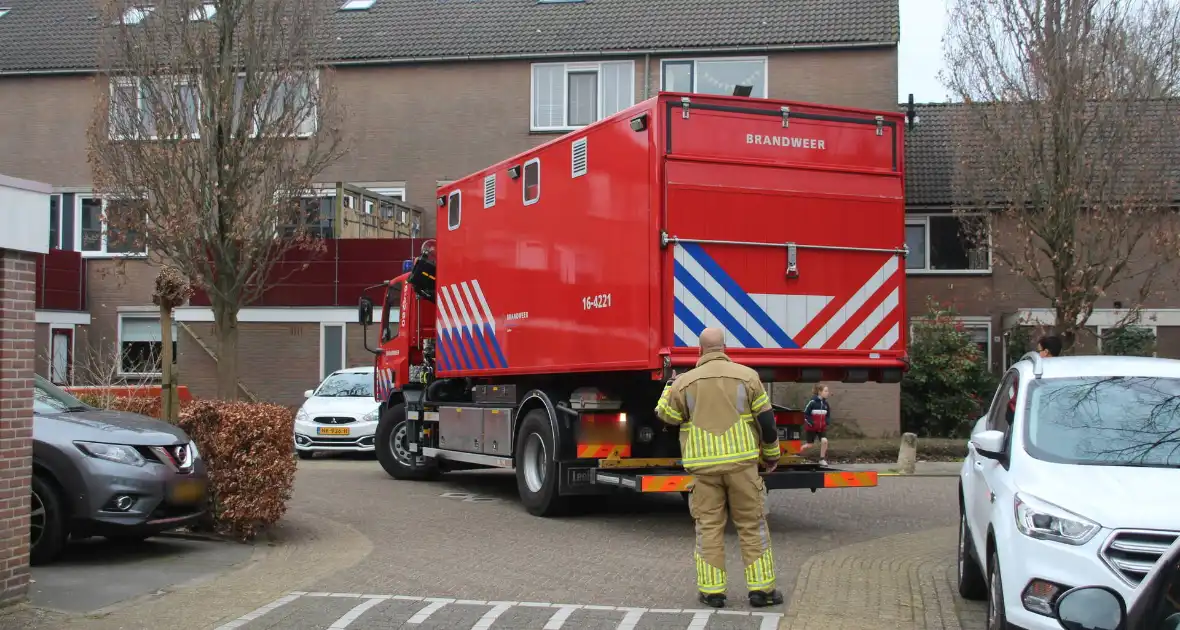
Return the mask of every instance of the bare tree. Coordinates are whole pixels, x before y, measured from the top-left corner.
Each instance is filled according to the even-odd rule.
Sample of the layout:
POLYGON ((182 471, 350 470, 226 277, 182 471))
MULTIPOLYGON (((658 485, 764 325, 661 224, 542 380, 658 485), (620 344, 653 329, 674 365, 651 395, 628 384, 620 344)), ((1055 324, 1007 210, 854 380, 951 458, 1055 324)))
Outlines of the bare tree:
POLYGON ((983 212, 984 219, 963 222, 973 237, 990 240, 996 262, 1022 277, 1056 310, 1056 330, 1070 347, 1100 299, 1107 297, 1123 301, 1124 324, 1137 319, 1145 302, 1158 294, 1164 281, 1174 280, 1174 264, 1180 256, 1180 227, 1175 216, 1180 155, 1180 136, 1175 127, 1180 71, 1180 12, 1174 0, 955 0, 945 41, 947 65, 943 80, 963 105, 956 121, 956 208, 961 214, 983 212))
POLYGON ((170 0, 147 7, 120 0, 106 0, 100 19, 107 25, 100 40, 101 98, 89 134, 90 158, 97 193, 106 198, 107 251, 142 251, 144 247, 153 259, 176 267, 211 299, 218 342, 218 397, 237 398, 238 311, 262 295, 277 261, 292 249, 314 249, 320 246, 307 228, 308 208, 319 207, 299 200, 309 193, 314 178, 343 153, 338 118, 324 51, 329 40, 328 3, 311 0, 170 0))

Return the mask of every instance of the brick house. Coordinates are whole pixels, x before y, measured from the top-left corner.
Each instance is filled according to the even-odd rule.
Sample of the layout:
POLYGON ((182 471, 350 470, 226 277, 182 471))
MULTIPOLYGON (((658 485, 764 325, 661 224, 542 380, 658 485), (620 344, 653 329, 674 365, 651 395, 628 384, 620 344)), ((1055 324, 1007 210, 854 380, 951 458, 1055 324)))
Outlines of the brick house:
MULTIPOLYGON (((976 247, 962 236, 960 219, 953 211, 956 200, 955 178, 957 165, 962 163, 957 135, 968 121, 963 104, 916 104, 917 124, 906 134, 906 242, 912 253, 907 262, 908 315, 912 318, 925 313, 927 296, 956 305, 962 322, 981 347, 993 372, 1003 372, 1025 349, 1010 346, 1010 332, 1019 327, 1051 327, 1056 316, 1047 301, 1023 278, 998 264, 987 243, 976 247)), ((1180 359, 1180 268, 1167 273, 1158 286, 1159 294, 1145 304, 1139 324, 1156 333, 1156 356, 1180 359)), ((1124 316, 1122 300, 1129 300, 1135 287, 1115 285, 1109 295, 1101 298, 1082 335, 1078 339, 1078 352, 1092 353, 1101 351, 1100 335, 1124 316)), ((1159 158, 1170 164, 1180 165, 1180 135, 1159 158)), ((1006 228, 996 224, 991 238, 1003 238, 1006 228)), ((1158 110, 1174 112, 1179 100, 1158 110)))
MULTIPOLYGON (((326 184, 345 182, 422 208, 421 237, 434 234, 436 186, 654 95, 660 89, 730 94, 737 83, 753 85, 752 95, 888 110, 896 107, 899 27, 898 0, 803 0, 787 3, 764 0, 740 0, 719 4, 711 0, 486 0, 476 3, 399 0, 323 0, 336 6, 331 19, 335 44, 333 81, 349 117, 343 122, 350 151, 321 177, 326 184)), ((12 150, 0 152, 0 171, 50 181, 55 185, 53 247, 82 252, 89 324, 85 347, 112 349, 159 342, 159 334, 146 341, 154 320, 149 293, 155 272, 138 254, 108 250, 101 220, 102 200, 92 197, 85 138, 99 92, 110 88, 95 72, 96 11, 91 0, 8 0, 9 11, 0 17, 0 137, 12 150)), ((241 331, 241 372, 260 374, 273 365, 292 366, 291 383, 272 377, 244 387, 259 396, 293 404, 327 365, 369 362, 366 352, 353 350, 359 336, 351 304, 279 304, 253 307, 244 316, 254 332, 241 331)), ((207 308, 195 306, 179 311, 175 340, 182 381, 200 396, 212 377, 207 308)), ((842 393, 843 410, 871 432, 896 431, 897 386, 852 386, 842 393)))
POLYGON ((23 599, 28 589, 33 410, 35 289, 37 256, 47 254, 48 248, 43 235, 48 229, 48 197, 52 188, 47 184, 0 175, 0 479, 4 479, 0 491, 0 605, 23 599))

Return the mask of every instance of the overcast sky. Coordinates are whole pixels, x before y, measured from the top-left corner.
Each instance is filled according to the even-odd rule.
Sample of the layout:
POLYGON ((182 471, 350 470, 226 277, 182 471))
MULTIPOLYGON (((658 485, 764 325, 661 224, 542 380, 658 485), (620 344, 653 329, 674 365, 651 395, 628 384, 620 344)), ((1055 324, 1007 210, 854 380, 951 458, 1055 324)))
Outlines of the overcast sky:
POLYGON ((947 100, 947 91, 941 84, 937 76, 943 65, 942 39, 946 23, 947 0, 900 0, 901 34, 899 57, 899 103, 907 100, 909 94, 913 92, 915 102, 943 102, 947 100))

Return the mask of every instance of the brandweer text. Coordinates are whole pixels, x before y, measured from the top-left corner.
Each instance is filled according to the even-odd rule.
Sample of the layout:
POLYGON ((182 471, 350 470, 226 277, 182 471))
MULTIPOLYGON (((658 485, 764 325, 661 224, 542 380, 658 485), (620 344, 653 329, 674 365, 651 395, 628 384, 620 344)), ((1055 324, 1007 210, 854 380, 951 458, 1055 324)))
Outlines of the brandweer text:
POLYGON ((786 136, 776 136, 753 134, 746 134, 746 142, 749 144, 820 150, 826 150, 824 139, 794 137, 786 136))

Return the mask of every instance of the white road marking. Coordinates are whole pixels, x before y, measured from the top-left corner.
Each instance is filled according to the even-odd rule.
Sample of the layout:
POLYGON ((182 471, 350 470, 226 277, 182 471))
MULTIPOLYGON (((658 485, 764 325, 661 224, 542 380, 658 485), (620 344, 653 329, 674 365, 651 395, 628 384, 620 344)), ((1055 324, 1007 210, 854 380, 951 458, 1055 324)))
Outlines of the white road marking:
POLYGON ((481 617, 477 623, 472 628, 472 630, 486 630, 495 622, 497 618, 517 603, 515 602, 488 602, 488 604, 493 604, 493 607, 481 617))
MULTIPOLYGON (((378 604, 388 600, 388 596, 370 597, 353 608, 330 625, 328 630, 341 630, 346 628, 354 621, 362 615, 368 610, 378 604)), ((358 593, 355 597, 362 597, 358 593)))
MULTIPOLYGON (((617 627, 617 630, 634 630, 644 614, 648 609, 644 608, 629 608, 617 627)), ((626 609, 620 608, 617 610, 624 610, 626 609)))
POLYGON ((694 612, 693 618, 686 630, 704 630, 706 627, 713 611, 707 610, 701 610, 694 612))
POLYGON ((644 608, 538 602, 493 601, 398 595, 366 594, 358 593, 292 592, 246 615, 220 626, 216 630, 234 630, 302 597, 347 598, 364 600, 332 624, 328 630, 345 630, 367 611, 384 601, 427 602, 405 623, 419 625, 448 604, 484 606, 492 607, 468 630, 491 630, 498 619, 513 607, 544 608, 556 609, 544 626, 544 630, 561 630, 571 615, 578 610, 624 612, 616 630, 635 630, 645 613, 693 615, 686 630, 704 630, 713 614, 748 617, 761 617, 760 630, 775 630, 783 614, 769 612, 733 610, 658 608, 644 608))
POLYGON ((431 616, 435 612, 442 608, 447 604, 455 601, 454 599, 444 598, 424 598, 424 601, 428 601, 432 602, 420 610, 405 623, 412 624, 421 624, 431 616))
POLYGON ((553 614, 542 630, 560 630, 563 626, 565 622, 572 613, 582 607, 577 605, 569 605, 565 606, 561 606, 560 609, 553 614))
POLYGON ((756 612, 751 615, 758 616, 762 616, 763 618, 760 626, 760 630, 777 630, 779 620, 782 615, 778 613, 766 613, 756 612))
POLYGON ((301 597, 301 595, 292 593, 284 596, 237 619, 229 622, 217 628, 217 630, 231 630, 239 627, 301 597))

